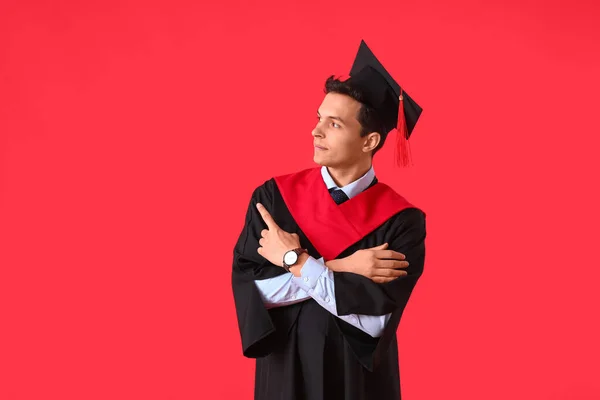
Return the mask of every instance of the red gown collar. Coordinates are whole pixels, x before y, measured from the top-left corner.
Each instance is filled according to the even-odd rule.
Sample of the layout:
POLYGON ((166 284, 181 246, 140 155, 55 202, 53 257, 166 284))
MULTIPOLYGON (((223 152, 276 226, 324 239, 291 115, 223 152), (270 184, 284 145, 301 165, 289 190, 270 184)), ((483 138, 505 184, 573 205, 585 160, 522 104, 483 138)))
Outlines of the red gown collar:
POLYGON ((302 171, 274 178, 283 199, 293 218, 311 243, 325 260, 330 260, 335 258, 348 248, 372 232, 390 218, 404 209, 412 206, 409 202, 388 186, 379 182, 344 203, 337 205, 332 198, 324 182, 319 168, 311 168, 302 171))

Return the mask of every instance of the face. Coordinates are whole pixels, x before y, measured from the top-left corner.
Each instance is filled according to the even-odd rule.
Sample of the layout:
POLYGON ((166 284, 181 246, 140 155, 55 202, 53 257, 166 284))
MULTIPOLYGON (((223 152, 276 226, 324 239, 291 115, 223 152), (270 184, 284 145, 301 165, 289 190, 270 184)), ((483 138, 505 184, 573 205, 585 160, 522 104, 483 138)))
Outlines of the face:
POLYGON ((361 104, 349 96, 336 93, 327 93, 317 112, 317 123, 312 132, 314 140, 314 160, 317 164, 335 168, 349 167, 371 157, 371 152, 377 145, 379 141, 379 134, 372 133, 364 137, 360 137, 361 126, 357 118, 361 104))

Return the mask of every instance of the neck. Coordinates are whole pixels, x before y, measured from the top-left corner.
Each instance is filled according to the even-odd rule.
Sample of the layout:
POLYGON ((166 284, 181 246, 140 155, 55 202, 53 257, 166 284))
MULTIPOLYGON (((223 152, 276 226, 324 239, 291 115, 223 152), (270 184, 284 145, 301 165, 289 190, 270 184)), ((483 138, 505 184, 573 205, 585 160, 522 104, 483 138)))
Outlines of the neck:
POLYGON ((357 163, 353 165, 346 167, 327 167, 330 175, 338 187, 343 187, 353 182, 363 176, 371 168, 372 164, 370 158, 364 162, 357 163))

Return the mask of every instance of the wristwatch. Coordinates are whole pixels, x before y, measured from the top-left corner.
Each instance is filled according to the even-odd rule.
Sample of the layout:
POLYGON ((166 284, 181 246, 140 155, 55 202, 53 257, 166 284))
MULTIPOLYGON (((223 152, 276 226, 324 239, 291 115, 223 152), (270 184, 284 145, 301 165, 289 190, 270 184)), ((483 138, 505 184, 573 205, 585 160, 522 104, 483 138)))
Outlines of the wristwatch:
POLYGON ((288 272, 290 272, 289 268, 296 264, 299 258, 299 256, 303 253, 307 253, 307 250, 300 248, 296 248, 285 253, 283 259, 283 268, 288 272))

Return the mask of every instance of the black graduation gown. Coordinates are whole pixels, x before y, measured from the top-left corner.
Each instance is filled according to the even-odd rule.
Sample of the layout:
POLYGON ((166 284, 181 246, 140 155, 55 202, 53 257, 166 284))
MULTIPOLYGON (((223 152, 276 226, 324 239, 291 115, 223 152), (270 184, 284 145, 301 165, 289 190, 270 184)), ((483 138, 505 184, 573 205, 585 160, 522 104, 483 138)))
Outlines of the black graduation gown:
MULTIPOLYGON (((400 378, 396 332, 403 312, 415 285, 423 271, 425 252, 425 212, 408 204, 381 222, 376 221, 364 230, 356 227, 355 234, 338 240, 337 247, 328 246, 340 224, 327 223, 327 214, 335 214, 325 198, 331 199, 317 169, 304 171, 300 180, 304 183, 310 181, 309 185, 291 184, 284 194, 274 177, 253 191, 242 231, 234 248, 232 278, 232 286, 243 356, 256 359, 255 400, 396 400, 401 399, 400 378), (267 228, 255 205, 259 202, 264 205, 282 229, 299 235, 301 245, 312 257, 329 259, 346 257, 361 249, 389 243, 389 248, 404 254, 409 262, 408 275, 384 284, 378 284, 363 276, 344 272, 334 272, 336 307, 339 315, 357 314, 380 315, 393 313, 381 337, 375 338, 331 314, 312 299, 291 305, 266 309, 253 281, 277 276, 287 272, 282 268, 272 264, 257 253, 262 230, 267 228), (297 197, 302 203, 299 209, 290 188, 303 191, 297 197), (313 215, 321 221, 308 221, 307 212, 318 209, 313 215), (320 244, 322 255, 308 238, 320 244), (308 236, 299 226, 311 232, 308 236), (310 198, 318 199, 311 204, 310 198), (295 219, 289 209, 294 210, 295 219)), ((382 183, 378 183, 359 195, 337 207, 341 207, 356 201, 356 210, 348 219, 352 224, 353 215, 361 214, 367 191, 373 196, 382 183)), ((379 208, 378 202, 372 203, 369 207, 379 208)), ((364 214, 362 220, 375 220, 364 214)), ((346 231, 354 228, 341 224, 346 231)))

